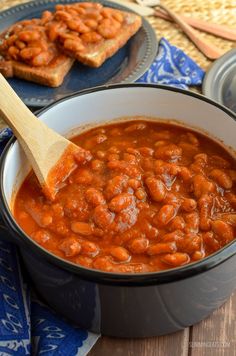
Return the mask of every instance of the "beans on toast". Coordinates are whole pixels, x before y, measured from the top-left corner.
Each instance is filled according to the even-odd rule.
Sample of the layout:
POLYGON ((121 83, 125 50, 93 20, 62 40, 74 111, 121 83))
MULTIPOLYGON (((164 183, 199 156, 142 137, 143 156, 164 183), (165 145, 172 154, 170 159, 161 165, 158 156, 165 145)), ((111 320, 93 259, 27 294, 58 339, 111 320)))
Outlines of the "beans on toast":
POLYGON ((106 60, 117 52, 138 30, 142 24, 141 17, 135 14, 103 6, 102 4, 91 2, 82 2, 64 5, 62 4, 55 5, 55 12, 44 11, 39 19, 26 20, 16 23, 0 35, 0 73, 7 77, 16 77, 51 87, 57 87, 62 83, 65 76, 69 71, 75 60, 92 67, 100 67, 106 60))

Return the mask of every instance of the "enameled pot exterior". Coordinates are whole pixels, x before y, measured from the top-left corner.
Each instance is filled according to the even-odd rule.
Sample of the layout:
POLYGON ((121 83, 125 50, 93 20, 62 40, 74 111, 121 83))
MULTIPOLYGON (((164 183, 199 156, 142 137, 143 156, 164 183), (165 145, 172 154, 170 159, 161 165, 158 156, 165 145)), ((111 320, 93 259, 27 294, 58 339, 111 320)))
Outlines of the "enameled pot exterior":
MULTIPOLYGON (((65 261, 50 254, 27 237, 16 223, 10 211, 10 203, 15 184, 19 186, 28 170, 25 158, 19 147, 17 142, 12 141, 5 150, 1 160, 1 209, 4 220, 11 232, 13 241, 17 243, 27 269, 35 286, 44 300, 60 314, 67 317, 81 327, 106 335, 121 337, 144 337, 167 334, 197 323, 226 301, 236 287, 236 243, 233 242, 217 253, 197 263, 157 273, 141 274, 116 274, 86 269, 65 261)), ((65 133, 82 124, 103 122, 117 117, 141 115, 180 120, 189 125, 198 127, 223 140, 227 145, 235 147, 234 140, 236 129, 235 115, 217 104, 195 94, 162 86, 123 85, 95 89, 78 94, 61 101, 43 110, 39 115, 51 127, 61 133, 65 133)))
POLYGON ((21 251, 26 266, 36 287, 46 302, 58 312, 84 328, 105 335, 120 337, 147 337, 166 334, 177 331, 194 324, 205 318, 214 310, 224 303, 233 291, 236 285, 236 276, 235 272, 236 260, 236 255, 220 265, 210 270, 185 279, 168 283, 140 286, 127 286, 96 283, 81 278, 76 274, 60 269, 28 251, 21 251))

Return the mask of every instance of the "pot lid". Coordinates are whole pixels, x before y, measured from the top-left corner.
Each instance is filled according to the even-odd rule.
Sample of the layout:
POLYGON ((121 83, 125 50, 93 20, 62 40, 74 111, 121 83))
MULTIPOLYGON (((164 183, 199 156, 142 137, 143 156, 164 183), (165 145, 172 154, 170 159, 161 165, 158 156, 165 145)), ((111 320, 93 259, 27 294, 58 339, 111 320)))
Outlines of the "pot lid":
POLYGON ((236 49, 232 49, 213 63, 209 70, 206 74, 203 83, 203 94, 210 98, 227 107, 236 113, 236 49))

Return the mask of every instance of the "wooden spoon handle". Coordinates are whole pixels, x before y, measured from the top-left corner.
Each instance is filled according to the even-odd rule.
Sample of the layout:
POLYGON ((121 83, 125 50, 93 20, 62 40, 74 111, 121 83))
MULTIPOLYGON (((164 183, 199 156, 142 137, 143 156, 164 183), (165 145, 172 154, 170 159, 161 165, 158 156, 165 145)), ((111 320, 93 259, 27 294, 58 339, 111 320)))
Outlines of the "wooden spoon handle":
POLYGON ((161 8, 172 17, 175 22, 181 27, 184 32, 192 41, 201 52, 208 58, 213 60, 218 58, 224 54, 224 52, 217 47, 213 45, 205 40, 190 26, 184 21, 183 21, 181 17, 171 10, 165 6, 161 4, 158 6, 161 8))
MULTIPOLYGON (((233 29, 226 26, 207 22, 196 18, 191 18, 187 16, 181 15, 179 15, 180 18, 186 22, 186 23, 195 28, 203 31, 229 40, 236 41, 236 30, 233 29)), ((154 15, 169 21, 173 21, 173 19, 165 12, 156 9, 154 15)))
POLYGON ((47 151, 47 145, 49 149, 50 148, 56 137, 61 138, 57 133, 51 130, 41 121, 37 119, 34 115, 26 106, 21 100, 8 83, 4 77, 0 73, 0 113, 5 121, 12 129, 15 135, 23 145, 28 151, 28 148, 24 146, 32 147, 32 150, 37 153, 38 151, 38 159, 41 154, 45 154, 47 151), (43 145, 44 150, 41 149, 43 145))
POLYGON ((15 135, 19 141, 27 156, 41 184, 44 185, 47 183, 47 178, 51 168, 57 164, 58 160, 68 147, 69 144, 72 145, 70 142, 49 128, 41 121, 36 118, 31 111, 27 108, 8 83, 4 77, 0 73, 0 113, 3 118, 12 129, 15 135))
POLYGON ((28 108, 24 105, 20 99, 13 90, 0 72, 0 112, 6 122, 13 130, 15 135, 21 135, 24 137, 29 133, 32 127, 31 120, 35 120, 34 116, 28 108), (22 118, 25 125, 22 124, 22 118))

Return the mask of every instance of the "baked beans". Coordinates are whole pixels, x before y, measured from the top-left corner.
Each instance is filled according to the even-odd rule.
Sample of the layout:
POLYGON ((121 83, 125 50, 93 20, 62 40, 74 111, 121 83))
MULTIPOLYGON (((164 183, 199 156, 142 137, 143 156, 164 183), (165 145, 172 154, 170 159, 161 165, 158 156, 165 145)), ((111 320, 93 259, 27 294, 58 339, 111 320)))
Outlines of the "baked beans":
MULTIPOLYGON (((77 156, 78 167, 64 183, 53 202, 46 199, 32 171, 22 185, 17 195, 14 206, 14 217, 25 232, 46 249, 63 258, 83 266, 111 272, 134 273, 158 271, 181 266, 200 260, 220 249, 235 238, 236 216, 236 170, 235 160, 221 145, 204 135, 173 124, 141 120, 120 122, 92 129, 77 136, 71 140, 86 150, 83 157, 77 156)), ((60 4, 59 10, 64 10, 60 4)))

